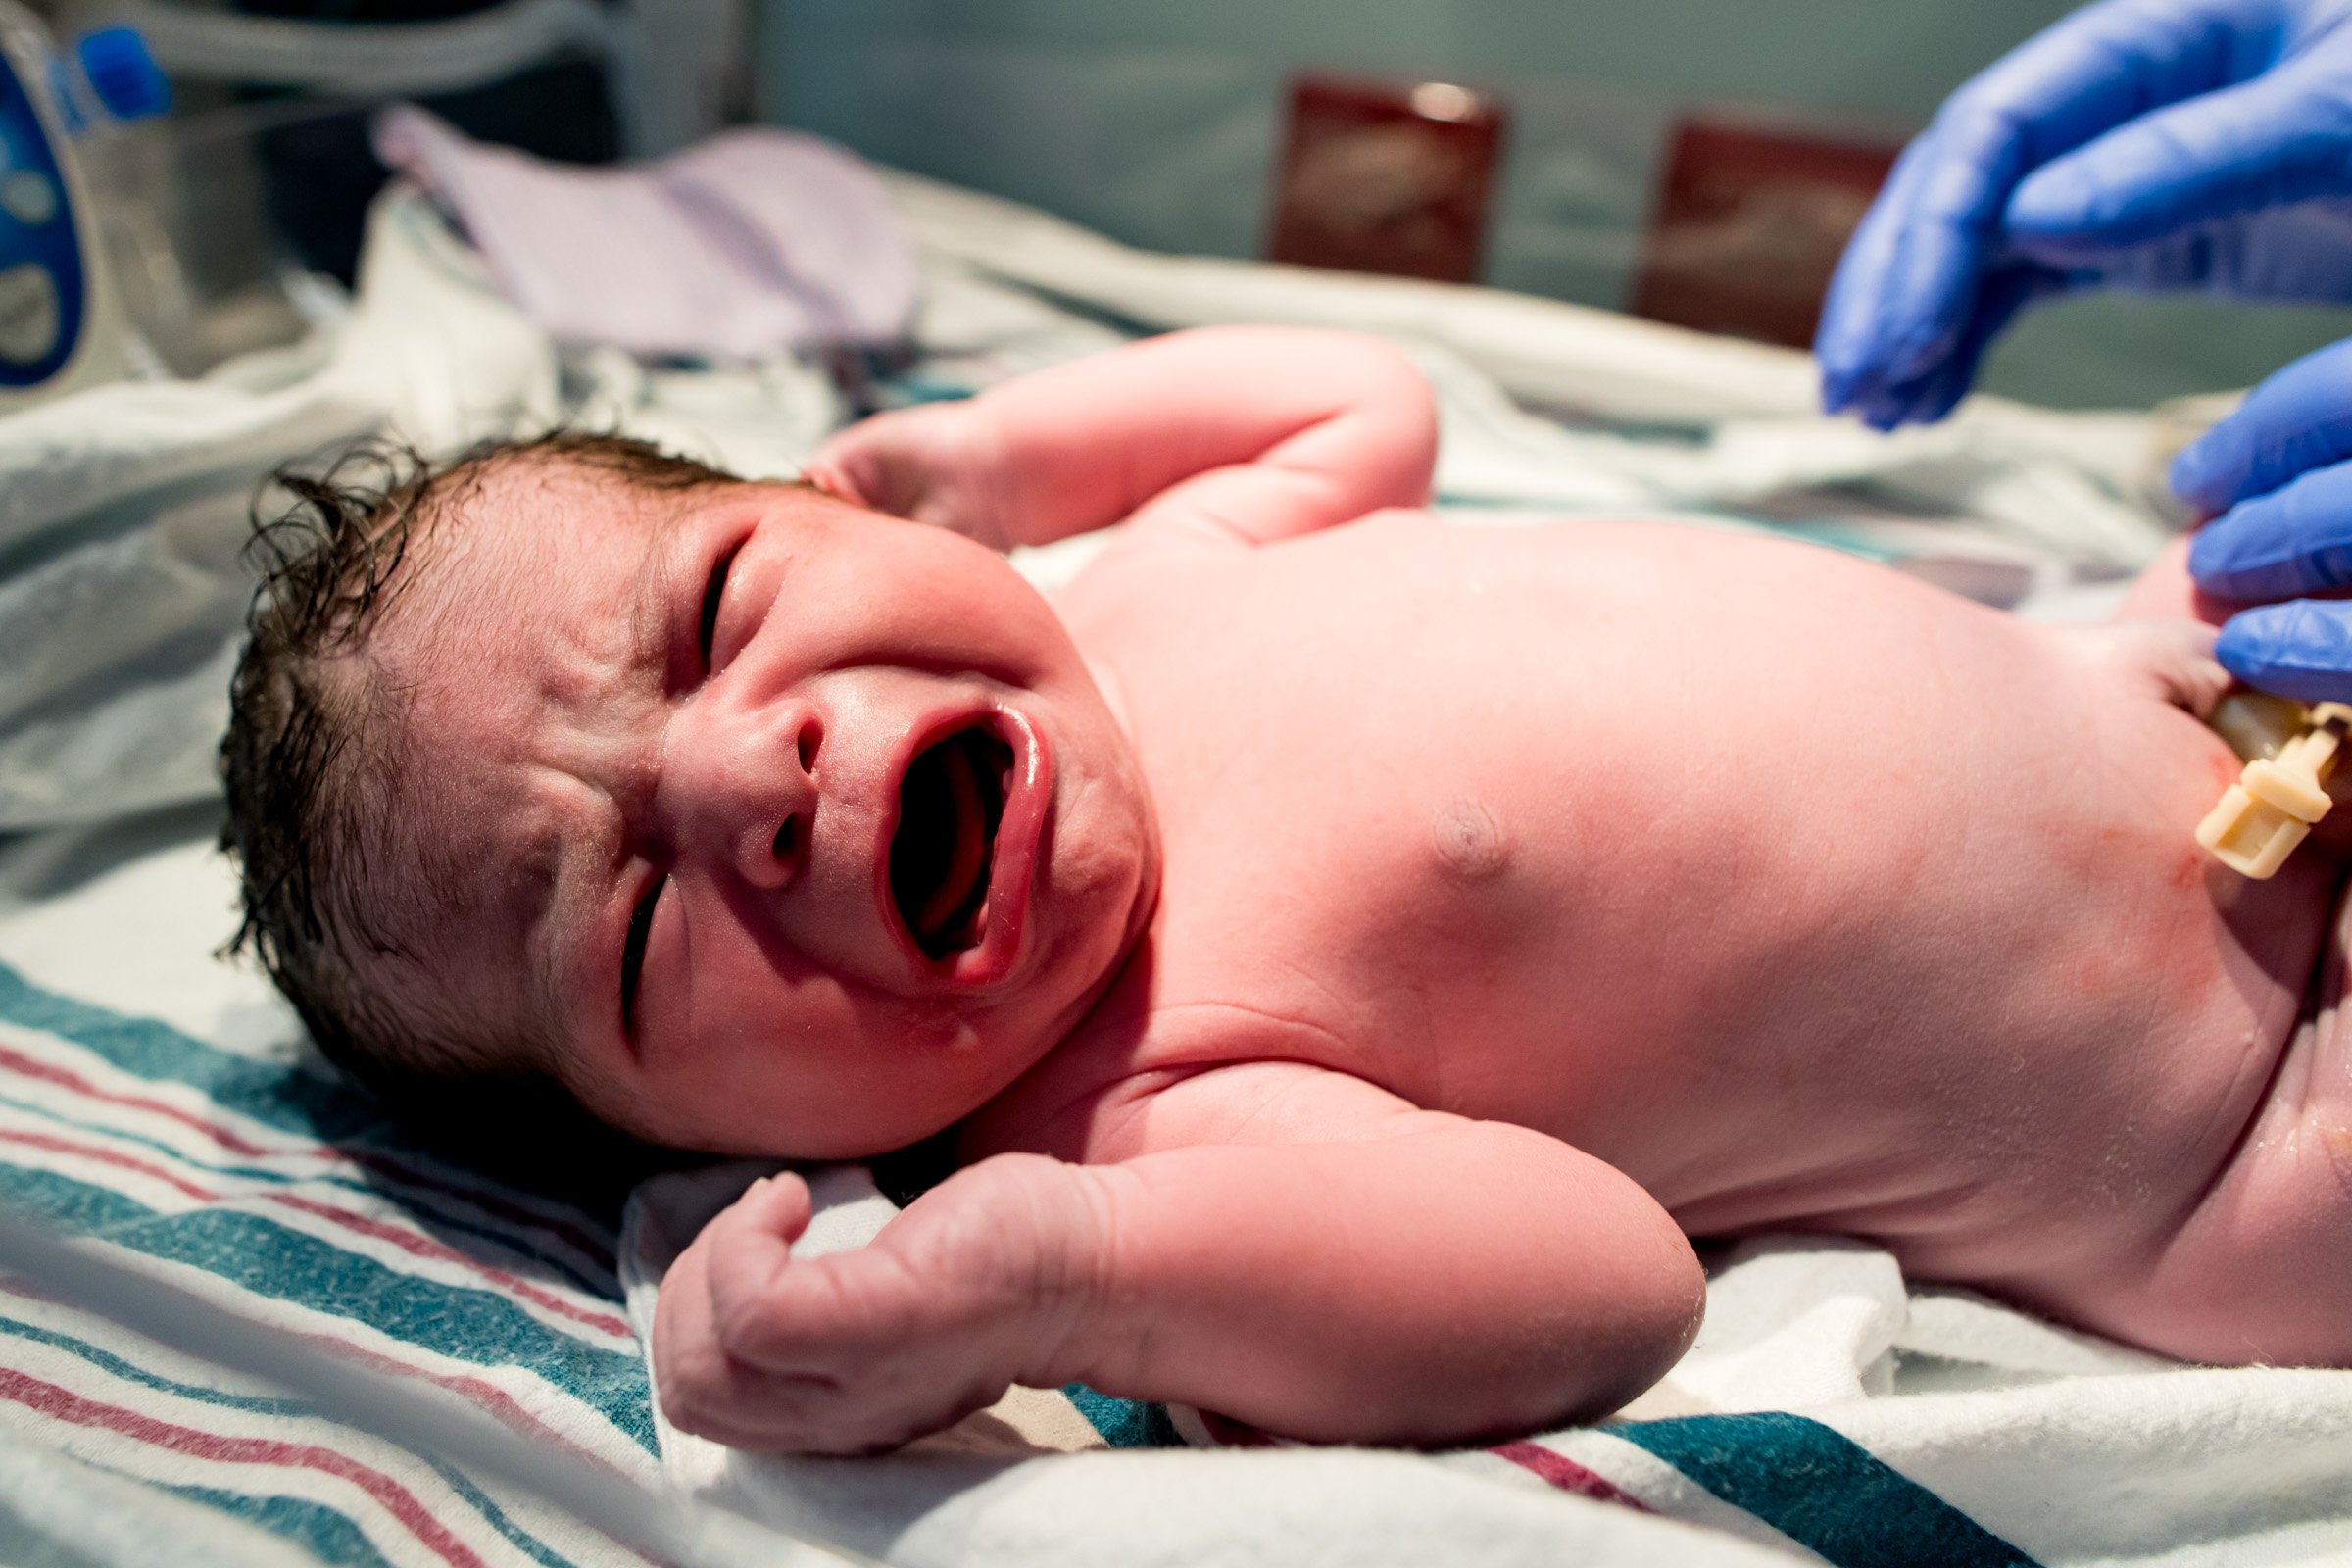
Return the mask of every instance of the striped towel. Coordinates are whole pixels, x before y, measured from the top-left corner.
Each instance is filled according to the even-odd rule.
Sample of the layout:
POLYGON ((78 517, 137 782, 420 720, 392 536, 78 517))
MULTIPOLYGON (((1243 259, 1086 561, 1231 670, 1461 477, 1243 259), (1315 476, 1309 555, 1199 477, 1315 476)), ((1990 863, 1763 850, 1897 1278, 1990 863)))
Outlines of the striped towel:
MULTIPOLYGON (((659 1474, 644 1363, 619 1299, 613 1254, 622 1180, 601 1192, 530 1192, 449 1165, 401 1142, 373 1102, 292 1054, 292 1022, 254 975, 216 963, 226 871, 207 848, 182 843, 47 900, 0 912, 0 1200, 22 1215, 102 1242, 114 1256, 251 1319, 484 1411, 516 1432, 643 1482, 659 1474)), ((411 1565, 590 1564, 643 1559, 545 1507, 321 1417, 303 1401, 198 1363, 9 1279, 0 1279, 0 1445, 55 1454, 264 1529, 327 1563, 411 1565)))

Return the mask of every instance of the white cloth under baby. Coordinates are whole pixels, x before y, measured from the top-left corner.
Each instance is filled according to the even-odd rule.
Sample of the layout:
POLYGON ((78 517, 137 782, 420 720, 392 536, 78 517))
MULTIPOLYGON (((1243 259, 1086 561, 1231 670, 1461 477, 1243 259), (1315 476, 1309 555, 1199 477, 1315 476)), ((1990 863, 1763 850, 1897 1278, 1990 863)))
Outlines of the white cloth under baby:
POLYGON ((763 126, 735 128, 659 163, 606 168, 556 165, 514 150, 476 143, 423 110, 403 106, 379 116, 373 135, 378 156, 416 180, 456 215, 509 297, 562 344, 613 346, 641 354, 742 362, 827 344, 869 345, 897 341, 911 327, 917 296, 916 253, 878 178, 852 154, 818 137, 763 126))

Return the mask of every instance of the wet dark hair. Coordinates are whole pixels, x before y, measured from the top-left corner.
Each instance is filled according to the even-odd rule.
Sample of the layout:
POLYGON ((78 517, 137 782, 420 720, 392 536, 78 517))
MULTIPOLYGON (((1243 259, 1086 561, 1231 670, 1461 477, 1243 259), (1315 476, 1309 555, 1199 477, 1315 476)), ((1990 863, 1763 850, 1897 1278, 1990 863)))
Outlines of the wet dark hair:
POLYGON ((389 1003, 381 978, 388 963, 422 959, 367 895, 378 866, 409 852, 387 824, 385 778, 397 773, 405 697, 368 651, 376 628, 428 563, 440 532, 461 525, 462 505, 493 474, 519 466, 560 465, 612 475, 643 491, 673 492, 741 482, 735 475, 631 438, 562 430, 530 440, 485 443, 438 465, 400 445, 374 440, 353 448, 324 469, 281 468, 270 482, 291 501, 272 516, 257 502, 247 559, 261 576, 248 615, 248 642, 232 679, 230 723, 220 754, 228 813, 220 843, 238 868, 244 918, 226 954, 250 953, 293 1005, 323 1054, 410 1116, 512 1123, 520 1109, 578 1112, 545 1075, 546 1051, 530 1041, 491 1041, 389 1003), (465 1095, 450 1093, 459 1078, 472 1081, 465 1095))

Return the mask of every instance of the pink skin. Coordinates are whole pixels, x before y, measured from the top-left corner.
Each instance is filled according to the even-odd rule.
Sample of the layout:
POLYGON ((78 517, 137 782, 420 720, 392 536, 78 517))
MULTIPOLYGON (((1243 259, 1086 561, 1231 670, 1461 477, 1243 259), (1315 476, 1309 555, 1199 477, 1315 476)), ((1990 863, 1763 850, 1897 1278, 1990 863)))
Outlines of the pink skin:
POLYGON ((710 1150, 846 1156, 885 1152, 952 1123, 1003 1089, 1065 1034, 1140 926, 1153 892, 1153 844, 1139 777, 1081 658, 1042 601, 999 557, 952 534, 877 516, 804 488, 745 486, 651 497, 586 471, 544 466, 494 473, 453 540, 428 539, 435 565, 385 625, 377 647, 395 678, 416 682, 410 732, 423 832, 463 864, 516 866, 514 897, 440 935, 437 1004, 496 1016, 515 1009, 515 972, 541 978, 522 995, 557 999, 518 1022, 565 1042, 554 1067, 591 1109, 648 1138, 710 1150), (919 951, 891 899, 887 858, 907 762, 929 740, 976 724, 1009 745, 1014 759, 980 942, 939 960, 919 951), (632 918, 651 896, 633 1028, 623 1026, 621 963, 632 918), (699 639, 705 594, 723 563, 724 580, 707 670, 699 639))
MULTIPOLYGON (((2206 627, 2179 615, 2061 632, 2031 626, 1825 550, 1651 525, 1441 529, 1422 514, 1435 444, 1427 390, 1394 352, 1329 333, 1229 328, 1167 338, 844 432, 810 469, 828 490, 1005 546, 1126 519, 1126 530, 1053 608, 1113 701, 1119 734, 1098 738, 1150 787, 1152 816, 1118 815, 1091 859, 1157 868, 1158 898, 1086 977, 1023 1013, 1058 1029, 937 1089, 882 1011, 801 1012, 802 992, 745 963, 726 982, 738 1024, 709 1060, 665 1057, 665 1126, 710 1144, 799 1155, 840 1149, 778 1084, 826 1063, 830 1115, 861 1128, 959 1125, 964 1166, 856 1254, 794 1258, 808 1197, 790 1176, 751 1192, 688 1249, 664 1289, 653 1352, 663 1404, 681 1425, 748 1447, 859 1450, 929 1431, 1022 1381, 1194 1402, 1303 1439, 1445 1443, 1606 1413, 1668 1368, 1696 1328, 1704 1284, 1686 1236, 1816 1228, 1884 1241, 1916 1276, 1966 1283, 2178 1355, 2352 1362, 2352 1079, 2331 1020, 2345 942, 2332 916, 2342 858, 2319 842, 2267 885, 2210 863, 2189 834, 2238 764, 2196 717, 2225 688, 2206 627)), ((2182 608, 2176 562, 2142 589, 2144 610, 2182 608)), ((1038 709, 1064 784, 1083 747, 1038 709)), ((468 744, 533 725, 485 710, 468 744)), ((851 918, 872 924, 869 858, 851 918)))

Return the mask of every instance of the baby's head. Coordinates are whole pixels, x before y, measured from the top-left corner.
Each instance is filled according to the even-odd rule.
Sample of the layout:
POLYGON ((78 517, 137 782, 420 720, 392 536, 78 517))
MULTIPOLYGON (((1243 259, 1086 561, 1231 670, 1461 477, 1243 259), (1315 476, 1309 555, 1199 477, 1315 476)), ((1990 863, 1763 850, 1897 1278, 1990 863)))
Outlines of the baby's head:
POLYGON ((480 450, 434 469, 365 452, 319 480, 288 476, 296 508, 257 536, 267 574, 237 675, 223 760, 250 944, 329 1056, 413 1107, 466 1098, 468 1082, 553 1082, 598 1118, 656 1142, 728 1152, 837 1158, 900 1148, 960 1120, 1037 1061, 1090 1005, 1141 930, 1156 886, 1156 844, 1137 764, 1083 659, 1043 600, 996 554, 950 532, 880 515, 800 484, 752 484, 620 438, 569 434, 480 450))

